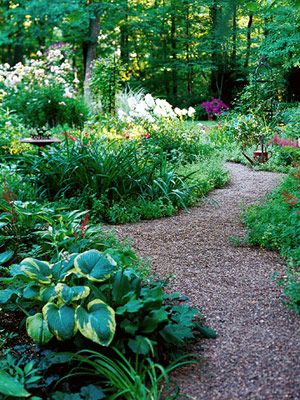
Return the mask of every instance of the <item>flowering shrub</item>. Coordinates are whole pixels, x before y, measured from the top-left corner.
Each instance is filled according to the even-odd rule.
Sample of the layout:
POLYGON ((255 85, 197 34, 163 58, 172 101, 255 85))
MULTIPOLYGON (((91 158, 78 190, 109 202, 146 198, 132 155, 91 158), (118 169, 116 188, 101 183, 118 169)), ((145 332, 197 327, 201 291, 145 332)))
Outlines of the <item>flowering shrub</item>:
POLYGON ((25 124, 33 126, 41 126, 48 124, 52 126, 65 123, 72 125, 82 125, 87 111, 82 101, 76 97, 78 80, 76 74, 69 60, 70 52, 70 47, 64 43, 60 43, 51 46, 44 55, 41 52, 37 52, 37 57, 33 59, 27 60, 24 64, 19 63, 14 66, 8 64, 0 65, 0 81, 1 99, 3 106, 15 111, 22 119, 25 124))
POLYGON ((146 122, 153 123, 162 118, 167 119, 174 119, 178 118, 183 119, 189 117, 193 117, 195 110, 191 107, 188 109, 181 109, 177 107, 173 108, 172 105, 163 99, 155 98, 149 93, 144 96, 141 92, 137 94, 131 93, 127 96, 123 94, 122 96, 121 107, 117 109, 118 118, 122 121, 132 122, 135 120, 141 120, 146 122))
POLYGON ((219 115, 224 111, 229 109, 229 106, 224 103, 221 99, 212 98, 211 101, 208 101, 204 102, 201 104, 204 109, 208 115, 209 118, 219 115))
POLYGON ((25 125, 33 127, 42 127, 45 125, 53 126, 67 124, 70 126, 83 126, 83 124, 88 112, 87 108, 82 98, 78 97, 65 97, 63 86, 58 85, 44 86, 40 86, 36 84, 36 85, 30 87, 26 90, 20 90, 13 95, 7 96, 4 100, 4 105, 11 110, 14 110, 21 119, 25 125))
POLYGON ((0 65, 0 84, 2 87, 2 95, 10 94, 19 91, 20 89, 27 90, 37 85, 41 87, 46 86, 58 85, 63 88, 65 97, 71 98, 76 95, 76 87, 79 82, 68 58, 70 55, 70 47, 66 44, 54 44, 48 49, 44 56, 40 51, 36 53, 36 58, 28 60, 23 64, 20 62, 14 66, 10 66, 8 63, 0 65))

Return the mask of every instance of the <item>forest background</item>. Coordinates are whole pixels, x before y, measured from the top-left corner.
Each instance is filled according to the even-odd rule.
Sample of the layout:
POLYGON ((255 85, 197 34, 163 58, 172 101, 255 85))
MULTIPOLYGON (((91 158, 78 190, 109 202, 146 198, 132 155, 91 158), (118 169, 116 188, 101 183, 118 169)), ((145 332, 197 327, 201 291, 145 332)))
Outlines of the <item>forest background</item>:
MULTIPOLYGON (((91 74, 92 63, 97 58, 112 58, 117 63, 121 63, 123 72, 122 77, 124 84, 128 82, 131 88, 142 88, 156 96, 167 99, 173 106, 187 107, 196 106, 211 97, 221 98, 226 103, 231 104, 238 93, 248 82, 249 73, 253 72, 261 56, 267 56, 277 87, 277 95, 287 101, 298 101, 300 97, 300 58, 298 48, 300 41, 300 17, 298 0, 271 1, 267 0, 207 0, 117 0, 103 1, 81 0, 52 0, 51 2, 43 0, 2 0, 0 4, 0 63, 13 65, 35 55, 38 50, 43 51, 55 43, 70 43, 72 51, 72 61, 80 82, 87 82, 91 74)), ((202 117, 199 109, 197 117, 202 117)))

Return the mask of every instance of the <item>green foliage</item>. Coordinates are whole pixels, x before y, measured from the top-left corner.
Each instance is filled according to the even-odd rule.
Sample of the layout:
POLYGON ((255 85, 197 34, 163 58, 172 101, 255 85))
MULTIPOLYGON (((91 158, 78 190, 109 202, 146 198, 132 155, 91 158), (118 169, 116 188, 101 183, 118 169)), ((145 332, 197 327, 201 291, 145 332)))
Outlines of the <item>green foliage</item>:
POLYGON ((4 289, 0 291, 0 303, 9 308, 18 307, 27 314, 26 327, 28 335, 37 343, 47 343, 54 337, 60 341, 68 340, 79 334, 88 339, 103 346, 108 346, 112 342, 120 349, 138 354, 146 355, 164 345, 178 345, 194 338, 195 329, 206 335, 198 310, 189 306, 180 294, 165 295, 163 288, 166 282, 143 282, 142 276, 131 269, 122 267, 121 263, 117 264, 108 251, 103 253, 96 250, 90 250, 78 255, 74 254, 67 259, 51 264, 47 262, 29 258, 24 259, 20 264, 14 264, 10 269, 10 277, 1 279, 4 289), (198 321, 194 323, 197 315, 198 321))
POLYGON ((119 262, 126 266, 139 264, 138 259, 129 245, 125 243, 120 243, 112 232, 103 229, 98 225, 90 225, 88 222, 88 215, 86 211, 75 211, 69 212, 64 209, 55 206, 43 205, 36 202, 28 202, 14 201, 11 205, 4 200, 0 201, 1 212, 0 217, 1 232, 0 235, 1 242, 0 251, 14 249, 14 262, 18 261, 26 256, 41 257, 55 262, 60 259, 62 254, 79 253, 90 248, 94 248, 101 251, 107 251, 119 262))
POLYGON ((20 119, 12 112, 7 109, 0 107, 0 153, 1 157, 9 155, 15 155, 19 154, 28 149, 28 145, 23 144, 19 142, 19 137, 20 139, 23 133, 25 136, 25 129, 21 123, 20 119))
POLYGON ((265 142, 272 137, 271 136, 274 132, 269 124, 263 118, 259 118, 254 114, 242 114, 230 113, 222 125, 223 134, 230 137, 238 143, 240 147, 244 150, 254 145, 259 145, 259 138, 264 137, 265 142))
POLYGON ((114 57, 110 57, 105 59, 98 59, 94 62, 90 84, 95 105, 94 107, 105 113, 111 113, 115 111, 116 95, 117 91, 121 89, 121 70, 122 70, 120 61, 114 57))
POLYGON ((74 98, 65 97, 63 87, 58 85, 44 86, 41 87, 37 85, 30 88, 21 87, 17 92, 5 97, 4 102, 4 106, 16 113, 25 125, 33 127, 41 127, 48 125, 51 127, 58 125, 68 124, 70 126, 82 126, 87 116, 87 109, 83 101, 80 97, 74 98))
POLYGON ((0 371, 0 393, 5 395, 7 396, 11 396, 19 398, 23 398, 31 396, 30 395, 30 393, 26 391, 26 390, 23 385, 13 378, 7 373, 4 371, 0 371))
POLYGON ((0 363, 0 393, 4 395, 9 396, 20 398, 26 398, 30 396, 28 390, 32 390, 42 384, 42 377, 40 372, 38 368, 36 368, 35 362, 31 360, 28 362, 24 356, 18 359, 14 356, 10 350, 5 350, 2 352, 2 356, 0 363))
POLYGON ((23 309, 27 306, 30 311, 33 303, 39 306, 38 312, 32 316, 28 316, 26 323, 27 333, 38 343, 47 343, 54 335, 59 341, 71 339, 78 331, 85 337, 101 345, 108 346, 113 338, 115 330, 115 314, 113 310, 93 293, 93 282, 101 282, 107 280, 116 266, 116 262, 107 254, 100 253, 96 250, 91 250, 79 255, 72 255, 69 260, 61 261, 51 265, 46 262, 28 258, 23 260, 19 265, 14 265, 10 271, 12 276, 11 283, 16 289, 10 289, 11 298, 17 296, 23 309))
POLYGON ((281 283, 283 285, 285 293, 296 310, 299 310, 300 303, 299 288, 300 246, 300 221, 299 216, 300 210, 299 171, 298 174, 291 175, 285 178, 282 183, 267 199, 262 205, 257 205, 250 207, 245 215, 244 220, 248 230, 247 239, 249 243, 280 251, 281 255, 288 259, 289 266, 289 270, 286 277, 282 278, 281 283))
MULTIPOLYGON (((74 363, 80 364, 80 366, 74 367, 65 378, 90 374, 91 376, 96 375, 104 388, 105 393, 112 399, 117 398, 121 395, 125 400, 137 400, 135 399, 145 400, 149 399, 158 400, 162 398, 171 399, 177 398, 178 392, 174 393, 174 389, 169 392, 170 381, 169 374, 177 368, 197 362, 191 356, 183 356, 179 358, 166 367, 152 361, 151 358, 142 359, 136 358, 135 362, 128 360, 118 349, 112 349, 114 350, 111 356, 107 356, 101 353, 94 351, 84 350, 73 355, 69 355, 74 363)), ((51 397, 54 399, 61 399, 56 397, 51 397)))
POLYGON ((190 194, 190 188, 185 182, 185 178, 177 175, 173 167, 168 164, 162 150, 155 153, 145 150, 135 142, 127 142, 109 141, 103 138, 91 143, 90 137, 83 140, 76 140, 72 137, 73 141, 67 138, 64 144, 61 148, 45 150, 42 157, 29 156, 25 161, 22 173, 32 174, 31 179, 39 189, 43 196, 47 195, 49 199, 68 198, 76 196, 88 199, 86 204, 89 209, 95 202, 102 212, 119 202, 143 199, 150 201, 161 199, 167 203, 171 202, 176 207, 184 207, 190 194))
POLYGON ((141 140, 142 145, 149 151, 156 152, 160 149, 165 153, 170 161, 174 163, 190 163, 196 160, 200 157, 208 157, 212 154, 213 150, 210 146, 203 144, 201 140, 201 132, 202 126, 200 127, 192 123, 187 123, 175 118, 166 120, 161 119, 154 126, 150 126, 145 130, 149 133, 142 135, 141 140))

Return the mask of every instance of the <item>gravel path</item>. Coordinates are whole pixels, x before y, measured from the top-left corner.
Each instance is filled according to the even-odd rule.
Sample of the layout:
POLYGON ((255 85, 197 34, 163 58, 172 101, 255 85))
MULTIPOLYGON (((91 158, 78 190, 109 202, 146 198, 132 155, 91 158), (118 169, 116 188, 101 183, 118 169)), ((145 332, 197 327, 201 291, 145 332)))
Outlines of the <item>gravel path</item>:
POLYGON ((285 308, 280 299, 280 290, 271 279, 272 273, 283 269, 283 262, 277 254, 256 248, 234 247, 228 239, 233 235, 244 235, 244 229, 240 221, 241 206, 259 201, 265 193, 277 185, 281 175, 267 172, 256 172, 238 164, 226 164, 232 175, 231 184, 225 188, 213 192, 202 205, 170 218, 115 227, 120 237, 132 237, 134 247, 139 255, 152 258, 153 271, 161 277, 173 272, 176 276, 171 289, 180 290, 189 296, 193 304, 201 308, 207 315, 207 323, 218 331, 219 337, 215 340, 204 340, 194 348, 201 356, 203 361, 199 366, 184 368, 176 377, 186 398, 212 400, 269 400, 300 399, 300 329, 299 318, 285 308))

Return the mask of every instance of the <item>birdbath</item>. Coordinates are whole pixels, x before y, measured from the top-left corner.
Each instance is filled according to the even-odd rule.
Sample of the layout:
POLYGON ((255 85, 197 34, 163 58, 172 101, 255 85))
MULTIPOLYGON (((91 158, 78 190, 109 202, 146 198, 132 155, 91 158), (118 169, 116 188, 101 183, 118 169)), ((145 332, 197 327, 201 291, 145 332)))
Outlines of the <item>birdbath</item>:
POLYGON ((60 139, 56 138, 37 137, 35 138, 24 138, 20 139, 20 142, 34 145, 40 147, 38 148, 42 148, 47 145, 51 145, 55 143, 60 143, 61 141, 60 139))

